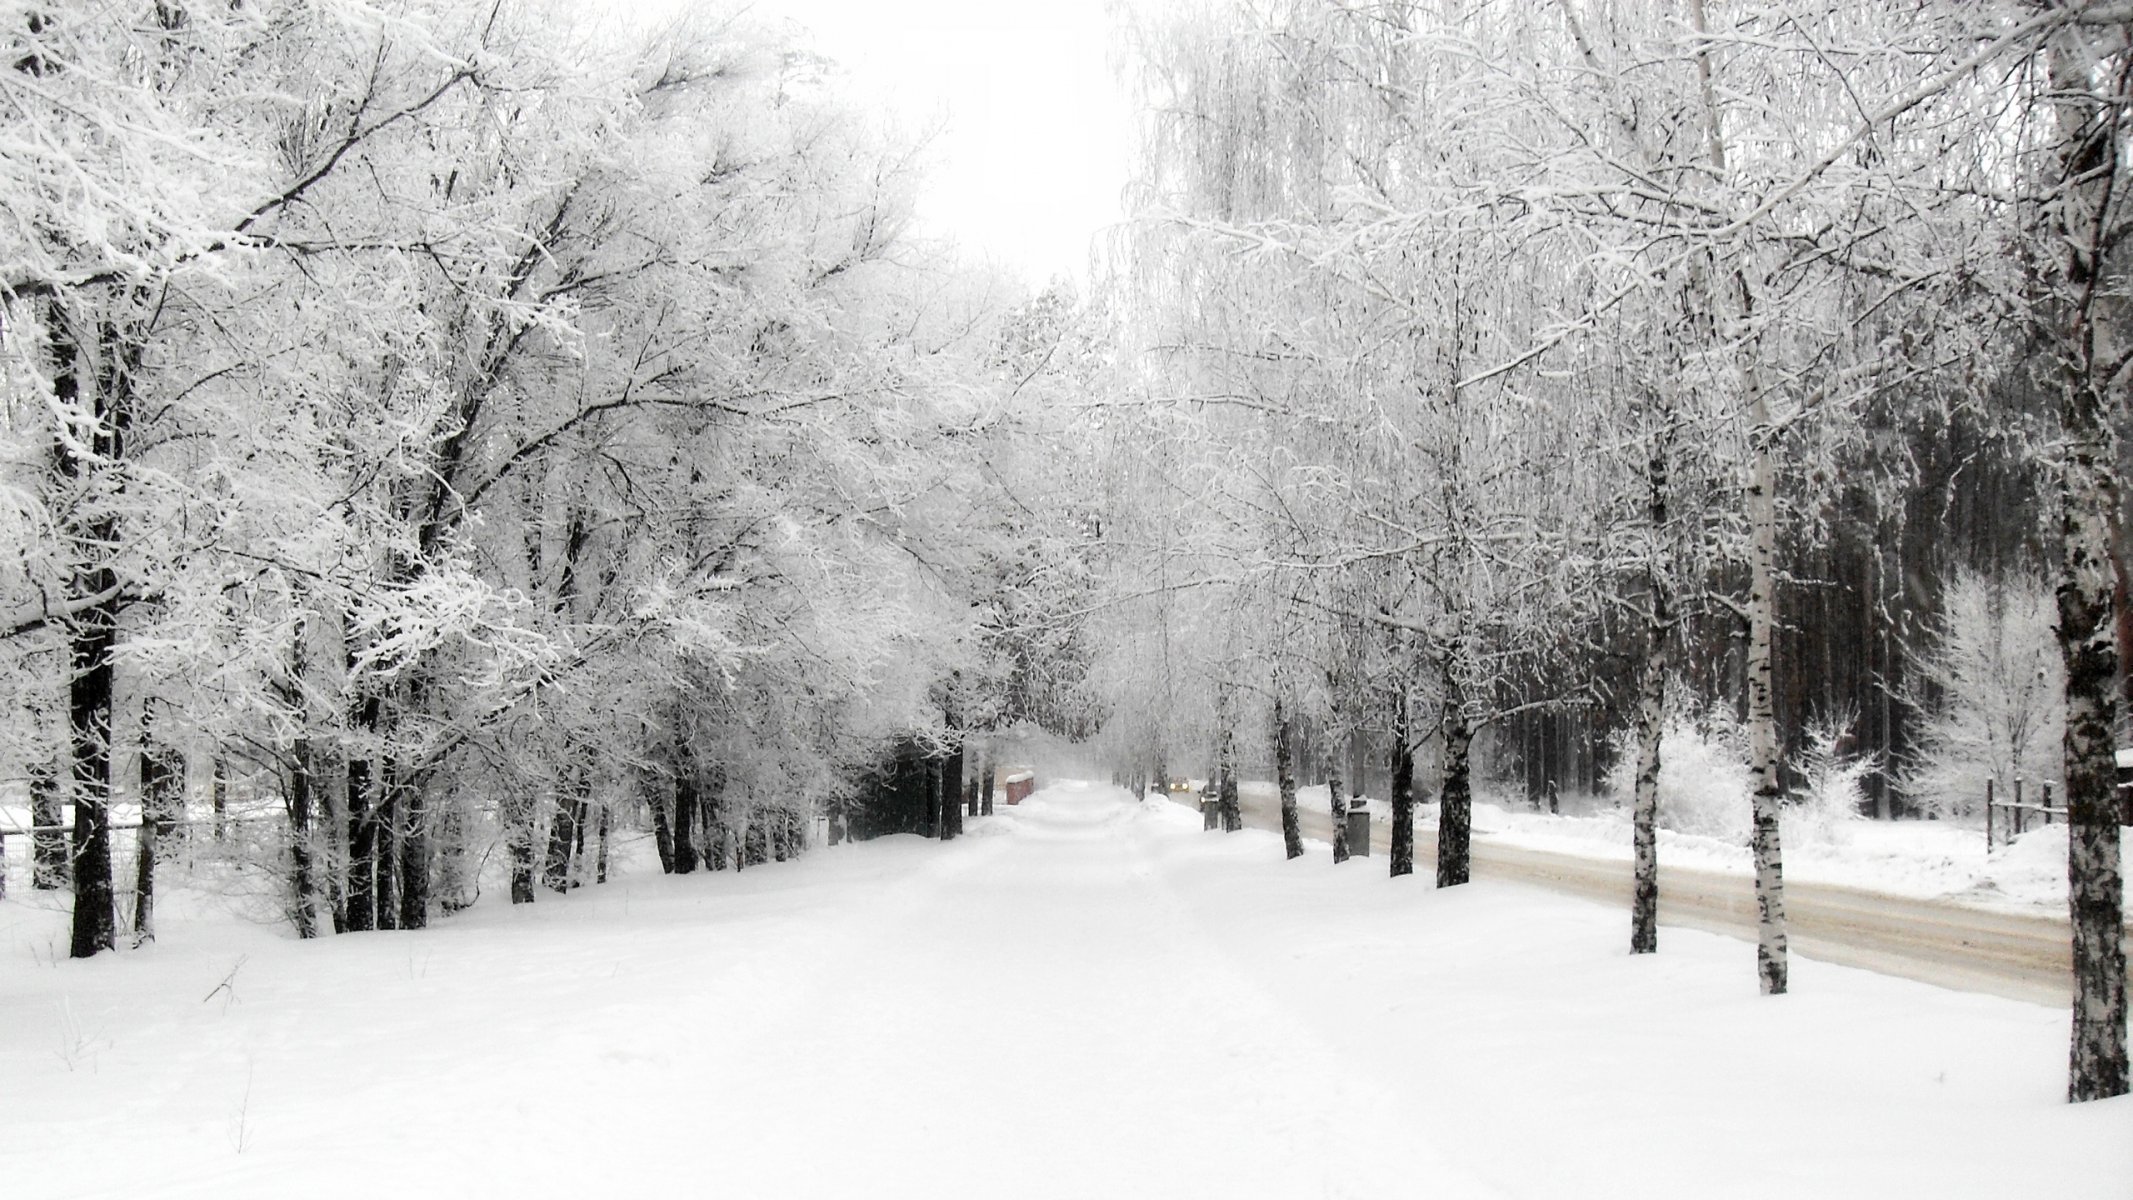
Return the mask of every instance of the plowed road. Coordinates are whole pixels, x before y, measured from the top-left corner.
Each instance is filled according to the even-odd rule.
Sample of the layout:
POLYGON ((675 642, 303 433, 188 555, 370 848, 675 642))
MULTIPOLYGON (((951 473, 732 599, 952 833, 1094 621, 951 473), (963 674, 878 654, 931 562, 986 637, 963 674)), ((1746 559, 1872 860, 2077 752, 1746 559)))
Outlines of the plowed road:
MULTIPOLYGON (((1941 901, 1915 899, 1835 885, 1788 880, 1785 889, 1789 944, 1806 957, 1955 988, 2044 1003, 2065 1003, 2070 993, 2070 938, 2065 917, 2004 912, 1941 901)), ((1473 877, 1512 880, 1622 905, 1626 937, 1632 879, 1629 861, 1588 858, 1514 846, 1477 834, 1472 845, 1473 877)), ((1752 880, 1746 876, 1667 866, 1662 856, 1660 875, 1660 922, 1753 940, 1756 917, 1752 880)), ((1244 821, 1252 827, 1279 831, 1278 803, 1262 795, 1246 795, 1241 802, 1244 821)), ((1308 806, 1299 810, 1304 836, 1331 841, 1331 817, 1325 810, 1308 806)), ((1417 873, 1431 875, 1436 851, 1434 831, 1416 829, 1417 873)), ((1373 822, 1371 853, 1379 859, 1386 853, 1391 828, 1382 810, 1373 822)), ((1179 793, 1172 798, 1196 808, 1198 796, 1179 793)))

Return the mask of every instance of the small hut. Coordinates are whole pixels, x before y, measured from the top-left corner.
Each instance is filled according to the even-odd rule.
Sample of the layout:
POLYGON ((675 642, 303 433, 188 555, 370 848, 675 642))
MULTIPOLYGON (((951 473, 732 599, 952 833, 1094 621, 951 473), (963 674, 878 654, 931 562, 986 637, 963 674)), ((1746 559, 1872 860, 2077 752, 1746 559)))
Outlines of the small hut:
POLYGON ((1017 805, 1034 791, 1034 771, 1023 768, 1007 774, 1002 780, 1006 805, 1017 805))

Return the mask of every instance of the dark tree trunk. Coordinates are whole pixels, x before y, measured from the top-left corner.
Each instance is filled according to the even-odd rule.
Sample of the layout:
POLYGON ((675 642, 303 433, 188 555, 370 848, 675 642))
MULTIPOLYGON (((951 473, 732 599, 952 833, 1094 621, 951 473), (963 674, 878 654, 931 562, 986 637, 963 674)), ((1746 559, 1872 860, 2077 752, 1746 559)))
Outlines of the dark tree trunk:
POLYGON ((227 840, 227 814, 228 764, 226 759, 219 756, 214 760, 211 791, 212 836, 218 844, 227 840))
POLYGON ((672 874, 677 870, 676 841, 671 813, 671 797, 665 793, 664 785, 654 786, 655 777, 647 774, 641 789, 652 823, 656 848, 663 873, 672 874))
POLYGON ((1279 790, 1281 821, 1286 857, 1290 859, 1301 857, 1304 853, 1297 802, 1297 784, 1294 766, 1294 734, 1282 701, 1278 698, 1274 701, 1275 749, 1277 784, 1279 790))
POLYGON ((612 816, 612 805, 610 801, 599 806, 597 817, 597 842, 595 866, 595 884, 607 883, 609 869, 612 816))
POLYGON ((1449 704, 1445 727, 1444 777, 1440 797, 1436 885, 1441 888, 1465 884, 1470 877, 1471 803, 1470 753, 1472 734, 1460 705, 1455 701, 1449 704))
POLYGON ((514 904, 534 903, 536 899, 536 885, 539 865, 537 816, 539 809, 537 799, 522 786, 506 794, 502 816, 505 824, 504 834, 508 859, 510 900, 514 904))
POLYGON ((1336 728, 1329 732, 1332 752, 1326 755, 1326 777, 1329 794, 1329 806, 1333 829, 1332 838, 1333 861, 1338 864, 1347 861, 1350 856, 1346 833, 1347 802, 1344 793, 1343 761, 1346 745, 1346 732, 1338 727, 1339 716, 1335 713, 1336 728))
POLYGON ((952 836, 961 836, 964 831, 964 805, 961 800, 964 794, 965 755, 962 747, 959 743, 948 757, 943 767, 944 810, 952 836))
POLYGON ((431 814, 425 782, 419 778, 400 781, 398 790, 402 821, 398 847, 397 873, 399 881, 398 927, 407 930, 426 929, 431 899, 431 814))
POLYGON ((1243 827, 1239 802, 1239 785, 1236 775, 1236 761, 1233 731, 1225 719, 1219 736, 1218 773, 1220 781, 1217 796, 1217 804, 1221 828, 1225 832, 1240 832, 1243 827))
POLYGON ((592 820, 590 794, 590 769, 581 785, 581 793, 574 802, 573 818, 574 840, 571 855, 570 873, 574 886, 582 886, 586 870, 586 842, 592 820))
POLYGON ((130 358, 110 324, 101 325, 98 336, 112 369, 105 375, 87 367, 77 327, 62 306, 54 304, 49 331, 55 398, 64 409, 86 409, 95 423, 90 436, 92 459, 84 459, 63 441, 56 447, 59 471, 89 496, 89 516, 66 529, 79 562, 69 581, 69 601, 81 606, 66 623, 70 672, 68 713, 71 755, 69 778, 74 812, 72 858, 74 901, 70 955, 79 958, 115 948, 115 920, 110 833, 113 660, 120 610, 118 577, 108 558, 118 543, 117 521, 95 502, 95 461, 116 462, 124 457, 131 416, 130 358), (92 390, 84 405, 82 391, 85 381, 92 390))
MULTIPOLYGON (((116 946, 112 855, 110 841, 111 750, 110 739, 113 696, 112 652, 116 645, 116 607, 100 605, 73 621, 69 639, 73 671, 69 692, 69 712, 72 743, 74 908, 70 954, 79 959, 116 946)), ((75 591, 93 595, 115 585, 115 575, 108 569, 92 570, 75 591)))
MULTIPOLYGON (((346 765, 347 789, 347 877, 342 925, 345 932, 359 932, 377 929, 377 908, 379 848, 379 824, 382 817, 381 790, 376 763, 360 748, 352 749, 346 765)), ((358 705, 355 724, 358 731, 375 732, 379 713, 379 701, 371 696, 358 705)))
POLYGON ((132 946, 137 949, 154 940, 153 909, 157 841, 156 822, 146 817, 145 808, 143 818, 137 825, 132 946))
POLYGON ((713 766, 698 794, 696 836, 695 843, 700 869, 716 871, 740 866, 737 838, 734 832, 733 815, 729 813, 725 795, 726 778, 723 767, 713 766))
POLYGON ((925 761, 925 786, 927 790, 927 821, 929 826, 928 835, 944 840, 952 839, 954 831, 949 827, 944 794, 943 765, 940 757, 929 754, 925 761))
MULTIPOLYGON (((406 930, 426 929, 432 897, 432 822, 427 772, 418 770, 403 758, 388 760, 391 794, 395 810, 393 857, 380 868, 395 882, 390 915, 393 927, 406 930)), ((427 675, 419 667, 396 692, 401 714, 421 713, 427 705, 427 675)))
POLYGON ((992 756, 989 752, 985 757, 985 761, 980 789, 980 814, 989 816, 994 814, 994 791, 996 780, 996 765, 992 756))
POLYGON ((1389 872, 1393 878, 1412 874, 1414 869, 1414 813, 1413 750, 1407 697, 1404 692, 1394 699, 1394 726, 1391 740, 1390 797, 1392 827, 1388 854, 1389 872))
POLYGON ((375 928, 375 866, 376 842, 368 800, 370 794, 369 761, 359 759, 348 762, 347 873, 342 910, 341 932, 367 931, 375 928))
POLYGON ((29 781, 33 827, 32 844, 33 864, 32 887, 39 890, 53 890, 66 886, 70 878, 66 831, 61 826, 63 810, 59 770, 55 764, 48 761, 32 766, 29 781))
POLYGON ((381 802, 374 813, 373 825, 375 869, 375 928, 382 930, 399 929, 401 896, 400 853, 403 807, 397 770, 391 757, 381 757, 375 764, 377 794, 381 802))
POLYGON ((674 873, 686 875, 697 871, 700 862, 696 840, 699 807, 696 784, 692 771, 685 767, 677 777, 674 801, 674 844, 673 851, 674 873))
POLYGON ((155 939, 153 918, 155 882, 160 837, 174 829, 178 787, 182 782, 183 759, 145 735, 140 752, 141 810, 137 833, 133 934, 133 945, 137 948, 155 939))
POLYGON ((290 860, 290 915, 299 938, 310 939, 319 935, 312 901, 316 890, 312 841, 313 777, 312 747, 309 739, 299 738, 292 744, 286 804, 289 826, 290 860))

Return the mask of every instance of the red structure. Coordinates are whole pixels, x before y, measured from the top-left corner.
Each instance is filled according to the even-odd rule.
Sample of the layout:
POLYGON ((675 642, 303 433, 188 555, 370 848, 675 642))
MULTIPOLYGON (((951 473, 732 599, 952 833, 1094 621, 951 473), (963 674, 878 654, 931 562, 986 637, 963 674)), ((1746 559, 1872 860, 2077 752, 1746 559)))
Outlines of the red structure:
POLYGON ((1009 805, 1018 804, 1034 791, 1034 772, 1027 770, 1020 770, 1007 775, 1004 779, 1005 803, 1009 805))

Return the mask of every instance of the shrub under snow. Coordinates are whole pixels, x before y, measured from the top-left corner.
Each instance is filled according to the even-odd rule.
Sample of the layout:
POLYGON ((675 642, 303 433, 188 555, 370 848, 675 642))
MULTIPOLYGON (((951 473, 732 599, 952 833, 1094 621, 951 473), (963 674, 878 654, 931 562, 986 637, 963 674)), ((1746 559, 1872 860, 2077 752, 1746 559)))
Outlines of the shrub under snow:
POLYGON ((1834 843, 1844 840, 1846 826, 1860 818, 1865 797, 1864 778, 1879 767, 1878 755, 1847 755, 1841 750, 1852 723, 1850 716, 1820 719, 1808 724, 1804 746, 1796 764, 1803 781, 1792 797, 1786 813, 1787 833, 1813 842, 1834 843))
MULTIPOLYGON (((1738 841, 1745 839, 1750 829, 1752 786, 1746 733, 1725 706, 1717 705, 1700 712, 1670 711, 1662 727, 1658 814, 1659 826, 1674 832, 1738 841)), ((1605 778, 1608 789, 1625 807, 1633 803, 1638 749, 1633 730, 1615 737, 1613 760, 1605 778)))

